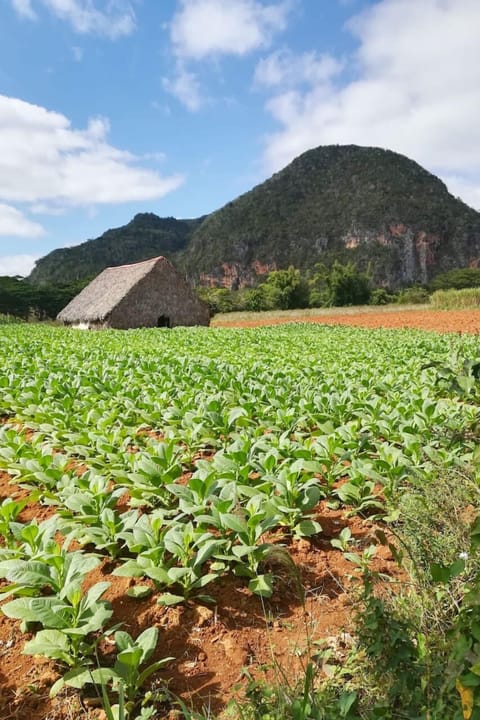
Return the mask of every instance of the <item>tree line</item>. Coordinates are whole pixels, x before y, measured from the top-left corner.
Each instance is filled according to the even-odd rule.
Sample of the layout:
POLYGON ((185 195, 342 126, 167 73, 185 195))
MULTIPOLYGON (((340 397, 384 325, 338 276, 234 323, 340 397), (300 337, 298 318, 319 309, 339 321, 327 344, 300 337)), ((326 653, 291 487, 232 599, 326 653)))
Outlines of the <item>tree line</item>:
POLYGON ((199 288, 200 297, 208 303, 213 313, 243 310, 251 311, 282 310, 312 307, 320 307, 367 304, 372 299, 372 290, 370 280, 367 273, 360 272, 353 263, 342 264, 335 261, 330 269, 322 264, 316 264, 312 270, 302 274, 300 270, 292 266, 285 269, 270 272, 260 284, 253 288, 246 288, 234 291, 223 288, 199 288))
POLYGON ((431 292, 442 289, 480 287, 480 268, 460 268, 437 275, 428 285, 417 285, 394 291, 384 287, 374 287, 369 272, 360 272, 352 261, 345 264, 336 261, 329 268, 322 264, 316 264, 312 270, 302 274, 300 270, 292 266, 284 270, 273 271, 256 287, 232 291, 225 288, 198 288, 199 296, 209 304, 212 313, 243 311, 260 311, 359 305, 382 305, 394 302, 414 304, 419 303, 428 303, 431 292))
MULTIPOLYGON (((480 268, 460 268, 436 276, 428 286, 414 286, 394 293, 387 288, 373 288, 369 272, 360 272, 352 261, 343 265, 337 261, 329 268, 322 264, 315 265, 313 269, 302 274, 300 270, 292 266, 285 269, 270 272, 259 285, 234 291, 223 288, 210 288, 202 287, 197 289, 199 296, 208 303, 212 314, 237 311, 260 311, 371 304, 379 305, 391 302, 414 303, 428 302, 430 293, 438 290, 480 287, 480 268)), ((22 277, 0 277, 0 314, 12 316, 26 320, 51 320, 87 285, 91 278, 64 283, 35 285, 22 277)))
POLYGON ((52 320, 89 281, 89 279, 67 283, 35 285, 25 279, 18 276, 13 277, 5 276, 0 278, 0 313, 4 315, 11 315, 24 320, 52 320))

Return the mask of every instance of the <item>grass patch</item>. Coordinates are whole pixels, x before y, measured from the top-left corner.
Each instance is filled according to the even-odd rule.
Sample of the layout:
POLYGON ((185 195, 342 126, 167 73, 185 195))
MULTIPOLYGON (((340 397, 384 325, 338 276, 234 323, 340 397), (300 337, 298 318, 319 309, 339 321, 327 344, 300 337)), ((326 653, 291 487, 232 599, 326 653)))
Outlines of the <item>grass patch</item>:
POLYGON ((276 310, 255 312, 243 311, 216 314, 211 322, 211 326, 221 326, 228 323, 249 322, 265 322, 271 320, 284 320, 293 322, 308 319, 349 315, 386 313, 385 314, 407 311, 415 311, 431 308, 428 304, 421 305, 417 304, 390 304, 388 305, 371 305, 351 306, 327 308, 310 308, 290 310, 276 310))
POLYGON ((480 288, 466 288, 459 290, 440 290, 433 293, 430 300, 432 309, 461 309, 480 308, 480 288))
MULTIPOLYGON (((414 484, 403 489, 393 501, 397 519, 390 524, 396 539, 393 545, 394 554, 406 573, 403 582, 388 582, 388 578, 373 570, 371 561, 375 553, 372 548, 358 557, 357 571, 359 581, 356 602, 356 630, 347 649, 341 652, 313 643, 303 676, 294 687, 283 681, 274 687, 250 676, 244 701, 232 703, 226 717, 242 720, 371 720, 378 718, 385 720, 480 720, 480 612, 479 608, 480 570, 480 489, 473 474, 455 472, 441 473, 431 482, 414 484)), ((379 536, 380 544, 390 542, 379 536)))

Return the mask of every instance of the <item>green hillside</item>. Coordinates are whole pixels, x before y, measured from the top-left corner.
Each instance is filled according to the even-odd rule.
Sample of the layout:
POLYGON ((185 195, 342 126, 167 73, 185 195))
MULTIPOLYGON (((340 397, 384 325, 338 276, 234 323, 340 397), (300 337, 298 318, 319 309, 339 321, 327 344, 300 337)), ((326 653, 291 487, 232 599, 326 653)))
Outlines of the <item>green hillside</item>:
POLYGON ((171 258, 185 247, 194 229, 202 222, 202 218, 195 220, 178 220, 174 218, 161 218, 152 213, 137 214, 127 225, 120 228, 107 230, 101 237, 87 241, 77 246, 55 250, 39 260, 30 276, 30 280, 35 283, 62 282, 95 276, 108 266, 132 263, 160 255, 171 258))
POLYGON ((327 146, 306 152, 270 179, 208 217, 194 234, 187 253, 185 267, 193 277, 202 271, 220 279, 224 272, 219 261, 238 267, 240 283, 249 279, 252 262, 275 263, 278 268, 292 264, 304 270, 320 260, 330 264, 335 259, 343 261, 353 260, 364 270, 369 265, 377 282, 395 286, 426 281, 439 271, 466 265, 480 253, 480 214, 449 194, 443 182, 406 157, 390 151, 352 146, 327 146))
POLYGON ((350 145, 346 146, 322 146, 304 153, 270 179, 208 216, 197 220, 161 219, 152 214, 140 215, 127 225, 77 247, 54 251, 39 261, 31 276, 33 282, 73 279, 95 274, 106 266, 132 262, 164 253, 196 283, 235 287, 254 284, 259 276, 271 270, 293 265, 305 271, 319 261, 331 266, 335 259, 343 262, 354 261, 361 270, 370 269, 375 284, 397 287, 417 282, 427 283, 438 273, 476 263, 480 257, 480 214, 449 193, 444 183, 410 159, 391 151, 350 145))

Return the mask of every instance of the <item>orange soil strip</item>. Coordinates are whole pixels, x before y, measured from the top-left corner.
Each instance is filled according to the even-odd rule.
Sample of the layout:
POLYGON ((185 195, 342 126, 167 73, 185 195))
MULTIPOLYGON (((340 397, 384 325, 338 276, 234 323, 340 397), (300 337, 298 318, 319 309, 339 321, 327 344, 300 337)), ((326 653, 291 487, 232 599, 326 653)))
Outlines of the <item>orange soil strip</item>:
POLYGON ((261 318, 256 320, 245 320, 220 322, 215 326, 220 327, 244 328, 275 325, 296 322, 335 325, 348 325, 369 328, 392 328, 396 329, 413 328, 443 332, 472 333, 480 333, 480 310, 401 310, 395 311, 362 312, 347 314, 326 315, 310 316, 261 318))

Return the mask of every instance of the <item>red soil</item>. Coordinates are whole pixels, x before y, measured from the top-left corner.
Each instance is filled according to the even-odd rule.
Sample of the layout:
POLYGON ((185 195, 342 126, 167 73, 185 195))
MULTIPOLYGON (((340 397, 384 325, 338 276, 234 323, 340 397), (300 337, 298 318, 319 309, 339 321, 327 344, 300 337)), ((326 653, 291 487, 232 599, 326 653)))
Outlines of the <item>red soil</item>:
MULTIPOLYGON (((305 594, 304 604, 299 596, 294 575, 280 566, 272 569, 278 577, 276 591, 271 599, 264 601, 250 592, 242 579, 229 575, 206 587, 205 592, 214 598, 211 605, 191 603, 165 608, 156 604, 158 593, 150 581, 117 577, 111 574, 113 567, 107 557, 87 578, 86 587, 104 579, 112 583, 105 596, 111 603, 114 611, 110 624, 122 623, 122 627, 135 637, 149 626, 159 627, 159 641, 155 659, 170 656, 175 659, 154 677, 156 684, 167 684, 171 691, 199 710, 206 706, 218 713, 237 691, 233 690, 241 681, 244 667, 254 676, 286 681, 278 677, 279 667, 291 684, 299 677, 306 662, 308 642, 323 641, 335 648, 340 660, 349 642, 355 593, 354 566, 346 560, 341 552, 332 548, 330 541, 348 524, 360 550, 375 541, 375 526, 370 520, 357 517, 347 518, 344 511, 329 509, 323 501, 314 514, 324 530, 318 538, 294 540, 280 534, 269 540, 284 545, 295 565, 305 594), (131 599, 125 592, 134 584, 150 584, 153 592, 148 599, 131 599)), ((59 669, 52 661, 21 655, 24 644, 31 636, 20 632, 19 623, 0 614, 0 720, 68 720, 72 718, 103 719, 102 711, 95 706, 95 699, 84 698, 75 690, 63 692, 54 701, 48 698, 49 688, 59 676, 59 669)), ((374 568, 394 577, 400 575, 388 549, 379 545, 374 568)), ((24 497, 28 493, 12 483, 8 475, 2 474, 0 478, 0 501, 7 496, 24 497)), ((24 522, 35 516, 43 520, 55 510, 50 506, 26 507, 21 517, 24 522)), ((104 641, 99 649, 107 665, 114 648, 104 641)))
POLYGON ((370 328, 413 328, 443 332, 480 333, 480 310, 429 310, 369 311, 360 311, 353 313, 311 316, 301 316, 300 311, 298 317, 281 317, 263 318, 255 320, 219 321, 214 324, 218 327, 253 327, 282 324, 290 322, 303 322, 319 324, 340 325, 347 325, 370 328))

